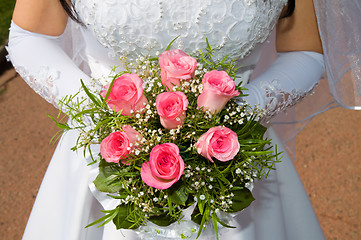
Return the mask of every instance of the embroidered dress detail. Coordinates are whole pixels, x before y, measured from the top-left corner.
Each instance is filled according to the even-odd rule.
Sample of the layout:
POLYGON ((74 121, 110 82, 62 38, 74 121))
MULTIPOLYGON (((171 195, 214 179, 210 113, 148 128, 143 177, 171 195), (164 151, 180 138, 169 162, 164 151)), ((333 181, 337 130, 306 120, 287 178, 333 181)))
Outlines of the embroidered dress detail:
POLYGON ((27 84, 37 93, 47 101, 53 105, 57 108, 59 108, 57 99, 58 95, 58 90, 54 82, 59 78, 60 73, 56 70, 50 69, 46 66, 40 67, 39 71, 35 74, 31 74, 26 68, 18 65, 15 69, 22 77, 27 84))
POLYGON ((281 85, 277 79, 270 81, 261 81, 260 84, 261 88, 265 93, 265 105, 264 110, 265 116, 263 121, 268 121, 274 116, 283 111, 287 108, 292 106, 296 104, 306 97, 307 95, 312 94, 312 90, 316 87, 317 83, 316 83, 309 89, 293 89, 290 91, 286 91, 281 85))
POLYGON ((256 45, 265 41, 274 27, 282 9, 287 0, 203 0, 197 1, 181 0, 150 0, 146 1, 136 0, 131 1, 121 0, 80 0, 73 3, 82 20, 93 33, 101 44, 109 49, 109 56, 115 58, 126 54, 129 58, 134 58, 140 55, 150 55, 154 56, 156 52, 164 50, 171 41, 179 36, 172 47, 183 49, 186 53, 196 54, 199 49, 205 49, 207 39, 212 47, 219 49, 217 58, 222 58, 227 55, 234 60, 246 57, 256 45))

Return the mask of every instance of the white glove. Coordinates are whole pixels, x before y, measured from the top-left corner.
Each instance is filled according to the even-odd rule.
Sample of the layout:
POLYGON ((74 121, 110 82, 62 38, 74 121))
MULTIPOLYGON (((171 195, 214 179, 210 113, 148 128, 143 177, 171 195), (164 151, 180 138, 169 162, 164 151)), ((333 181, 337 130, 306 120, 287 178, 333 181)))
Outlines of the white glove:
POLYGON ((253 107, 256 106, 264 110, 265 115, 263 119, 267 120, 288 107, 292 106, 302 100, 319 82, 325 72, 323 55, 315 52, 300 51, 298 52, 294 52, 280 53, 275 62, 261 75, 244 87, 250 90, 245 92, 245 93, 250 95, 242 98, 253 107))
POLYGON ((7 50, 11 61, 16 70, 33 90, 56 107, 60 99, 67 95, 72 95, 78 92, 81 87, 80 79, 87 83, 90 78, 76 66, 72 60, 64 51, 60 45, 61 36, 51 36, 30 32, 21 28, 12 22, 10 29, 9 42, 7 50))

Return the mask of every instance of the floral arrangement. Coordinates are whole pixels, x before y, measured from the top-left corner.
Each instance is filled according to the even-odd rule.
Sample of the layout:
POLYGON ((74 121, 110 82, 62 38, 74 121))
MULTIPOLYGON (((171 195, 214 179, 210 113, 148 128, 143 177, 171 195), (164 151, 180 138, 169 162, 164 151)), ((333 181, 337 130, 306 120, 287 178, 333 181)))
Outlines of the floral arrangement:
MULTIPOLYGON (((166 226, 183 220, 183 210, 193 207, 191 220, 198 225, 197 239, 208 223, 212 223, 217 239, 219 226, 231 227, 219 217, 219 212, 236 213, 249 206, 254 199, 249 189, 255 179, 265 179, 278 160, 278 154, 273 150, 269 140, 264 140, 263 135, 266 129, 258 121, 263 112, 251 108, 239 98, 245 89, 235 85, 236 73, 238 69, 233 62, 225 58, 219 61, 213 61, 213 49, 208 45, 206 54, 201 51, 197 59, 178 49, 169 50, 169 46, 159 57, 140 57, 133 62, 122 59, 126 70, 109 77, 109 82, 98 90, 92 90, 82 82, 84 99, 77 95, 67 96, 61 101, 64 110, 70 118, 72 126, 56 121, 59 127, 65 130, 76 129, 80 131, 77 143, 73 150, 83 148, 90 151, 92 144, 100 144, 100 153, 96 155, 92 154, 93 163, 99 165, 99 174, 93 183, 99 191, 108 193, 109 197, 119 200, 119 204, 115 209, 105 211, 105 216, 93 223, 103 225, 111 221, 116 225, 117 229, 135 229, 150 222, 160 226, 166 226)), ((188 238, 183 233, 180 238, 188 238)))

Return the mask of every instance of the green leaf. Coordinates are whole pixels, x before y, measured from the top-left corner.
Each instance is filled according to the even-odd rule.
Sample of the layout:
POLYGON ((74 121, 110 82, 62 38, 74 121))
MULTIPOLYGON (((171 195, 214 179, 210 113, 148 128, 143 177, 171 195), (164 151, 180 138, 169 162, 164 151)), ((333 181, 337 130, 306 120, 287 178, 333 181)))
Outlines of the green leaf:
POLYGON ((173 43, 175 43, 173 42, 177 40, 175 39, 177 39, 181 36, 179 35, 170 42, 165 50, 166 51, 168 51, 173 43))
POLYGON ((58 128, 62 129, 68 131, 66 130, 71 130, 71 126, 70 128, 68 124, 64 124, 57 121, 55 118, 48 114, 45 114, 52 119, 56 124, 58 128))
POLYGON ((217 221, 218 218, 215 212, 213 212, 212 215, 212 221, 214 230, 217 240, 219 240, 218 230, 218 226, 217 221))
POLYGON ((115 224, 117 229, 135 229, 139 227, 141 225, 140 222, 135 222, 130 219, 135 218, 133 217, 138 218, 134 216, 135 212, 135 209, 133 205, 128 204, 126 205, 120 205, 116 208, 118 208, 118 212, 117 216, 113 219, 114 224, 115 224))
POLYGON ((114 77, 108 88, 107 92, 103 100, 103 105, 108 98, 111 92, 111 90, 115 81, 116 77, 114 77))
POLYGON ((241 190, 234 190, 230 191, 234 194, 234 198, 233 196, 232 201, 233 202, 229 212, 237 212, 242 210, 247 207, 255 200, 252 194, 249 189, 245 188, 241 190))
POLYGON ((114 172, 113 165, 115 164, 109 163, 105 162, 107 161, 102 160, 99 164, 99 173, 98 175, 94 181, 94 183, 97 189, 102 192, 114 193, 120 191, 121 187, 121 184, 113 184, 114 180, 113 180, 112 176, 114 176, 114 172))
POLYGON ((202 216, 198 208, 198 206, 196 206, 193 211, 191 215, 191 220, 196 223, 200 225, 202 220, 202 216))
POLYGON ((100 107, 102 107, 102 104, 98 101, 94 95, 95 94, 90 93, 90 92, 82 80, 80 80, 81 82, 82 87, 87 95, 94 104, 100 107))
POLYGON ((228 225, 221 220, 220 219, 215 213, 213 216, 212 214, 212 218, 216 217, 217 221, 223 226, 229 228, 236 228, 236 227, 228 225))
POLYGON ((93 226, 99 223, 101 223, 101 224, 97 227, 99 227, 103 226, 115 218, 118 213, 118 208, 115 209, 107 211, 101 211, 108 214, 91 223, 86 226, 86 228, 93 226), (102 223, 100 222, 104 222, 102 223))
POLYGON ((150 221, 155 224, 159 226, 168 226, 176 221, 177 220, 171 217, 171 216, 166 213, 162 213, 164 214, 150 216, 148 219, 150 221))
POLYGON ((208 204, 205 207, 204 214, 203 212, 202 219, 200 225, 199 232, 198 230, 197 238, 199 237, 201 233, 205 228, 207 224, 209 219, 210 209, 210 208, 208 204))
POLYGON ((177 183, 172 186, 169 190, 169 194, 168 196, 171 200, 174 203, 180 205, 186 205, 186 202, 188 198, 188 193, 186 188, 183 183, 184 182, 178 181, 177 183))
POLYGON ((259 139, 263 139, 263 137, 265 133, 267 130, 267 128, 262 125, 258 123, 257 122, 256 127, 253 132, 252 135, 254 137, 259 139))

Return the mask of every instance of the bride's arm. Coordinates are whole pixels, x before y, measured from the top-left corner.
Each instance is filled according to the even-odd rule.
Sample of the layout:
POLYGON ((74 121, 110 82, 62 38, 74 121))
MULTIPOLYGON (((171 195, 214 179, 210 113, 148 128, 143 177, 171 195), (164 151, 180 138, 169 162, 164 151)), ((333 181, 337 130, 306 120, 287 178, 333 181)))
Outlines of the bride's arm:
POLYGON ((10 59, 16 69, 27 83, 38 93, 48 101, 56 106, 59 100, 66 95, 73 94, 79 90, 80 86, 80 79, 86 81, 89 77, 78 68, 60 46, 60 40, 66 26, 68 17, 58 0, 17 0, 14 11, 13 20, 10 30, 8 49, 10 59))
POLYGON ((266 119, 270 118, 286 108, 295 104, 308 94, 319 81, 324 73, 324 64, 322 52, 322 46, 320 38, 313 4, 313 0, 295 0, 296 5, 295 10, 292 16, 280 20, 277 26, 277 35, 276 40, 277 44, 278 57, 274 63, 262 74, 245 87, 249 89, 248 96, 243 99, 253 106, 256 105, 265 110, 266 119))

